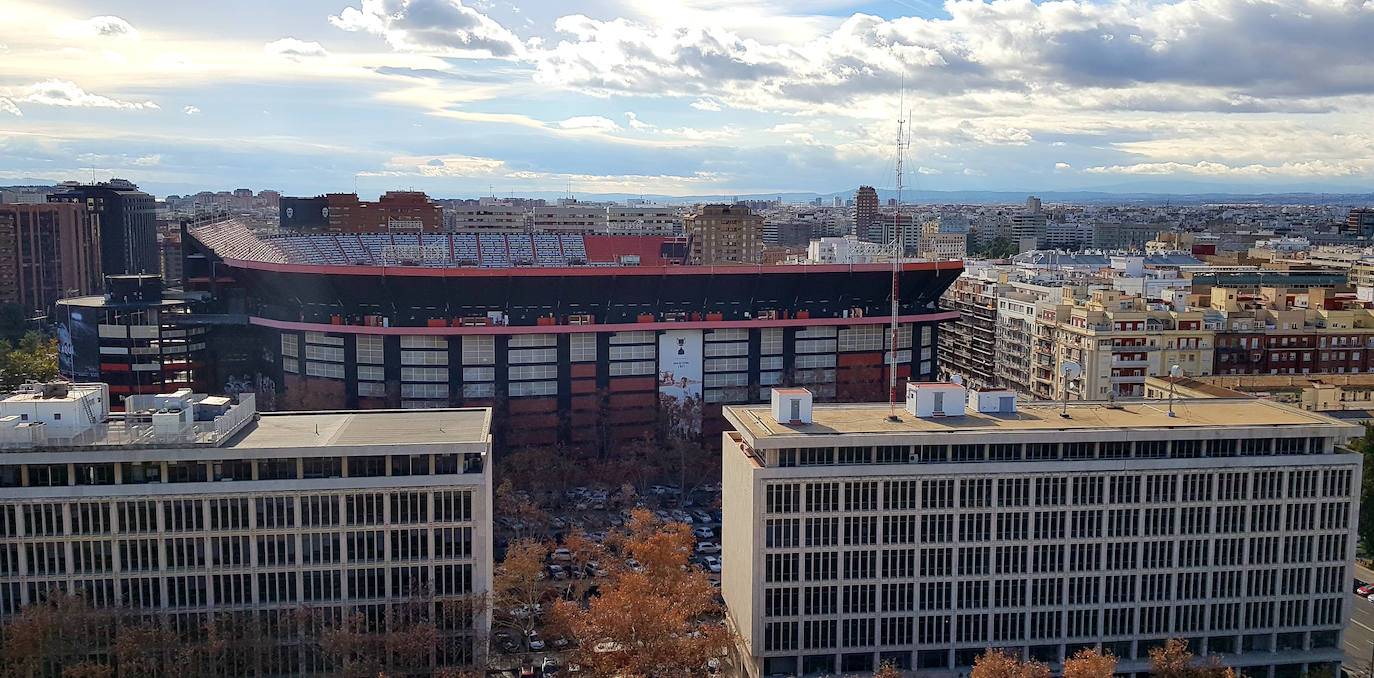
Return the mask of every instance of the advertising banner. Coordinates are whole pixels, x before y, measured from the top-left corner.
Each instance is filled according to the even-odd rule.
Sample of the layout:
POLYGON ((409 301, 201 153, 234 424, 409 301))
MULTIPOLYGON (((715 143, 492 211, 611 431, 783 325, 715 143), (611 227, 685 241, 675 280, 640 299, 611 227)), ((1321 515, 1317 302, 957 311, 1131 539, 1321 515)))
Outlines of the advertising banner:
POLYGON ((76 382, 100 382, 100 366, 99 341, 96 312, 68 306, 68 312, 65 318, 61 318, 57 331, 58 335, 58 358, 60 374, 76 382), (90 318, 85 317, 87 313, 92 314, 90 318))
POLYGON ((703 335, 701 330, 670 330, 659 335, 659 353, 658 358, 659 380, 659 391, 661 396, 674 398, 681 401, 689 397, 701 398, 702 394, 703 362, 703 335))

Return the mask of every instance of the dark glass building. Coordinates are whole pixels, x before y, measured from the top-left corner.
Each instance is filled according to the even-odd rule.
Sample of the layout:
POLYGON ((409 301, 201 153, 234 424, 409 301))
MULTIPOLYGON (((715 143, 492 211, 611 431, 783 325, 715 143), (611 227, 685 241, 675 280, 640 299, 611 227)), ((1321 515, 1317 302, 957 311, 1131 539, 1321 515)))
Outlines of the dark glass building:
POLYGON ((92 184, 67 184, 64 192, 53 194, 48 197, 48 202, 68 202, 85 204, 88 213, 98 222, 100 237, 101 263, 104 273, 109 275, 132 274, 161 274, 161 258, 157 237, 155 200, 151 195, 138 190, 136 185, 126 180, 113 179, 107 182, 92 184))

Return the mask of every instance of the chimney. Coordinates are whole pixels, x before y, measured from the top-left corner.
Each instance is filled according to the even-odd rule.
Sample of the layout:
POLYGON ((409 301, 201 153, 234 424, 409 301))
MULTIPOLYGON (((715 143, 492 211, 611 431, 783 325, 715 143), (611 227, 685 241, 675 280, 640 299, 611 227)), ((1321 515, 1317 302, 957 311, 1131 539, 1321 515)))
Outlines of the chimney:
POLYGON ((807 388, 773 388, 771 396, 771 409, 773 417, 779 424, 790 425, 808 425, 812 423, 812 415, 813 395, 807 388))

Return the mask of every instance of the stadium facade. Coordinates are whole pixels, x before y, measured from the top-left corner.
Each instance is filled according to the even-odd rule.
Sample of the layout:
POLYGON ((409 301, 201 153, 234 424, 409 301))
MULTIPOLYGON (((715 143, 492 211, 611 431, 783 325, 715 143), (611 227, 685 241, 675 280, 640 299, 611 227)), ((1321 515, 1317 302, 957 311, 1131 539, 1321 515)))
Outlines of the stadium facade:
MULTIPOLYGON (((682 237, 546 234, 398 233, 320 234, 261 237, 233 219, 185 226, 186 294, 214 300, 188 321, 213 326, 210 351, 216 358, 198 383, 210 388, 257 389, 262 406, 280 409, 352 409, 492 406, 495 433, 501 445, 602 445, 644 435, 659 415, 661 396, 701 396, 707 422, 717 420, 721 405, 767 401, 774 385, 805 385, 822 400, 861 401, 885 398, 888 378, 891 267, 885 264, 798 266, 685 266, 689 243, 682 237), (519 427, 505 426, 517 414, 519 427)), ((909 262, 902 265, 896 369, 900 379, 929 380, 937 373, 935 350, 940 323, 957 315, 939 310, 936 299, 963 268, 960 262, 909 262)))

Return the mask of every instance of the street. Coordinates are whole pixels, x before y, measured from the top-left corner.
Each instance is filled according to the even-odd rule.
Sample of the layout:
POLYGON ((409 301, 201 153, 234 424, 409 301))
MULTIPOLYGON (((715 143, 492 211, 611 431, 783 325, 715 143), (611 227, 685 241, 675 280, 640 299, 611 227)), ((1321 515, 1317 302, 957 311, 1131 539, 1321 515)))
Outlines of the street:
MULTIPOLYGON (((1351 608, 1348 626, 1343 637, 1343 647, 1345 658, 1342 665, 1347 673, 1359 676, 1367 675, 1374 646, 1374 605, 1362 596, 1352 595, 1354 601, 1351 608)), ((1374 571, 1356 564, 1353 571, 1354 578, 1366 582, 1374 582, 1374 571)))

